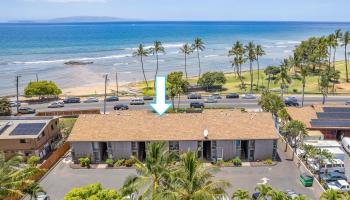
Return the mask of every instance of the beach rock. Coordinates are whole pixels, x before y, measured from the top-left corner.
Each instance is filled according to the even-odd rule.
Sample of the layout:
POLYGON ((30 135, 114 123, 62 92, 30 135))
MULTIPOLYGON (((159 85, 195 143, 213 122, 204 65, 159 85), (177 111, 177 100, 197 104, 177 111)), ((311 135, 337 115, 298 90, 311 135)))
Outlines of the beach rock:
POLYGON ((66 65, 84 65, 93 64, 93 62, 89 62, 77 61, 70 61, 63 63, 66 65))

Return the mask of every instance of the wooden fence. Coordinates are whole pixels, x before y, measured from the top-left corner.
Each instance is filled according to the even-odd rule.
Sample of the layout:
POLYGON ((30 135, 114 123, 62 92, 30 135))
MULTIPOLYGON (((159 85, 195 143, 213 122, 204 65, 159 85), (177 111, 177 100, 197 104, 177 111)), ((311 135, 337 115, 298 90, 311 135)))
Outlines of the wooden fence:
POLYGON ((101 114, 100 109, 88 109, 86 110, 71 110, 55 111, 51 111, 39 112, 35 115, 38 116, 76 116, 82 114, 101 114))

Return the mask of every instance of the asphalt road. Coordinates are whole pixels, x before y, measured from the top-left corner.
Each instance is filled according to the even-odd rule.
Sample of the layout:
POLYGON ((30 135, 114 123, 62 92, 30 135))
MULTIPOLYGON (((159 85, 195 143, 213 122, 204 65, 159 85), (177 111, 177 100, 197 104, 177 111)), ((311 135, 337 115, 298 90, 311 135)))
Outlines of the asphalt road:
MULTIPOLYGON (((241 99, 243 98, 235 99, 226 99, 224 96, 221 100, 220 98, 217 103, 205 103, 205 107, 230 108, 244 108, 250 110, 259 110, 258 99, 241 99)), ((34 108, 37 112, 44 111, 70 110, 93 109, 99 109, 103 112, 103 107, 104 103, 102 98, 99 102, 93 103, 85 103, 69 104, 65 104, 65 107, 59 108, 48 108, 48 103, 27 105, 23 105, 21 106, 34 108)), ((150 109, 149 103, 153 103, 153 101, 145 101, 145 105, 129 105, 130 101, 130 98, 124 98, 117 102, 107 102, 106 110, 109 112, 113 111, 113 106, 117 104, 128 104, 129 109, 133 110, 150 109)), ((325 104, 332 104, 345 105, 345 102, 350 100, 350 96, 328 96, 325 104)), ((304 105, 321 104, 322 102, 322 96, 305 96, 304 105)), ((201 99, 195 100, 188 100, 184 95, 180 101, 180 108, 189 108, 190 103, 195 101, 204 102, 205 96, 201 99)), ((301 102, 301 96, 296 96, 299 102, 301 102)), ((17 108, 13 108, 14 114, 16 109, 17 108)), ((175 102, 177 106, 177 99, 175 102)))

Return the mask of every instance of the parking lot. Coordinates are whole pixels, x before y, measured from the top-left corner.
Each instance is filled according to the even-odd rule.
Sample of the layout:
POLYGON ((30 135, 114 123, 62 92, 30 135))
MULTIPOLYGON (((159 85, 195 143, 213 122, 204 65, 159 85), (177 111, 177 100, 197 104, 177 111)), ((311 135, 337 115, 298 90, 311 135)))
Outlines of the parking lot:
MULTIPOLYGON (((298 193, 307 195, 310 199, 316 199, 312 189, 303 187, 298 180, 299 173, 295 165, 290 161, 283 159, 283 155, 281 155, 282 161, 275 166, 263 167, 241 167, 237 168, 231 167, 222 168, 221 171, 215 174, 215 178, 226 180, 231 183, 231 187, 226 190, 230 194, 235 190, 241 188, 253 192, 256 185, 259 184, 266 183, 280 190, 284 191, 288 189, 292 189, 298 193)), ((52 200, 61 200, 64 196, 71 188, 84 186, 85 185, 100 182, 104 187, 117 189, 121 187, 127 176, 136 173, 134 169, 71 169, 69 165, 70 159, 69 157, 62 159, 40 182, 41 185, 48 194, 52 200)))

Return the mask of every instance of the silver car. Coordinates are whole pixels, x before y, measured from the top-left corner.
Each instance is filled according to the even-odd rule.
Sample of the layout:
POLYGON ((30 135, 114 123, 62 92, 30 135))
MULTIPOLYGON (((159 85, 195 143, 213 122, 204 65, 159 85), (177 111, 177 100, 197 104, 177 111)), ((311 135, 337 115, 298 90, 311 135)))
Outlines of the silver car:
POLYGON ((217 103, 218 102, 217 98, 216 98, 212 96, 209 97, 203 101, 206 103, 217 103))
POLYGON ((245 94, 241 97, 244 99, 256 99, 257 97, 253 94, 245 94))
POLYGON ((50 103, 48 106, 48 108, 59 108, 64 107, 64 103, 62 102, 57 101, 50 103))
POLYGON ((90 97, 83 102, 85 103, 90 103, 99 102, 99 100, 95 97, 90 97))

